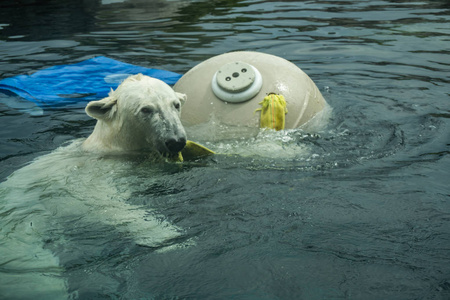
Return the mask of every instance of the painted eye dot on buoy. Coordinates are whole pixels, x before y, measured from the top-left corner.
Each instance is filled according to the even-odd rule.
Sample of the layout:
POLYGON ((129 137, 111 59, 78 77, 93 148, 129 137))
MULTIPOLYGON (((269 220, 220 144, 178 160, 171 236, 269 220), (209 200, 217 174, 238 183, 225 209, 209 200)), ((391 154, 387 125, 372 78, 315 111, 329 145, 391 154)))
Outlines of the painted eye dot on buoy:
POLYGON ((231 79, 231 77, 226 77, 225 79, 226 81, 230 81, 231 79))
POLYGON ((243 73, 246 73, 247 71, 248 70, 244 68, 240 71, 243 73))
POLYGON ((231 75, 235 78, 239 77, 239 73, 237 72, 235 72, 231 75))

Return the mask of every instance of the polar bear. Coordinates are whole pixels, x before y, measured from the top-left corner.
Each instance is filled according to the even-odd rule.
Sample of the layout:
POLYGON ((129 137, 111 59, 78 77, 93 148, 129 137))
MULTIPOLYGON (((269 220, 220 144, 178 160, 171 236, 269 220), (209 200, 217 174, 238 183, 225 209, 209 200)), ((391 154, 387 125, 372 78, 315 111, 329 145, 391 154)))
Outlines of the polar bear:
POLYGON ((186 144, 186 134, 180 119, 181 106, 186 100, 186 95, 174 92, 168 85, 157 79, 139 74, 127 78, 115 91, 111 91, 108 97, 98 101, 91 101, 85 109, 88 115, 98 120, 93 132, 83 144, 83 148, 88 151, 103 152, 115 152, 156 151, 164 155, 173 155, 182 150, 186 144))
MULTIPOLYGON (((184 235, 184 231, 150 208, 130 204, 128 199, 144 193, 148 185, 164 176, 158 169, 154 170, 146 158, 154 153, 157 157, 174 155, 186 145, 186 134, 179 117, 181 106, 186 100, 186 96, 175 92, 162 81, 139 74, 129 77, 105 99, 91 102, 86 106, 86 112, 97 120, 93 133, 86 139, 79 139, 57 149, 51 153, 40 157, 28 165, 16 171, 0 184, 0 267, 0 299, 61 299, 69 297, 67 283, 64 277, 64 263, 59 259, 70 252, 71 245, 78 242, 77 237, 85 235, 83 230, 101 231, 105 226, 123 239, 134 241, 137 245, 149 247, 153 250, 160 251, 191 245, 193 241, 184 235), (112 155, 111 154, 145 154, 136 156, 112 155)), ((101 244, 110 243, 106 234, 101 244)))

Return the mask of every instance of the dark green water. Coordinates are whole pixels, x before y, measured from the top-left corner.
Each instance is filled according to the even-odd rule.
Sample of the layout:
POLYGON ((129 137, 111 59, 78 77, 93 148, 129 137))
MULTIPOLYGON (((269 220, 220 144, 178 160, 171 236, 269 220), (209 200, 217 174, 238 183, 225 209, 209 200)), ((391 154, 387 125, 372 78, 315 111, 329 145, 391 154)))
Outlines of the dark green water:
MULTIPOLYGON (((248 50, 278 55, 295 63, 313 79, 334 111, 327 129, 313 136, 298 132, 291 133, 285 147, 306 146, 309 152, 293 157, 220 156, 180 167, 167 164, 152 166, 132 160, 137 167, 114 184, 132 180, 133 190, 129 201, 156 211, 165 219, 186 231, 182 239, 195 238, 196 246, 162 253, 150 248, 136 246, 129 239, 117 237, 113 231, 103 227, 65 227, 66 247, 49 246, 60 257, 71 292, 80 299, 450 299, 450 122, 449 73, 450 7, 447 1, 160 1, 25 1, 20 5, 11 0, 0 3, 0 79, 28 73, 54 65, 78 62, 99 55, 138 65, 184 73, 207 58, 229 51, 248 50)), ((66 141, 88 136, 95 123, 84 114, 82 106, 47 110, 42 116, 29 115, 29 105, 13 96, 1 95, 0 103, 0 176, 2 180, 34 158, 50 152, 66 141)), ((245 141, 227 141, 225 146, 240 147, 245 141)))

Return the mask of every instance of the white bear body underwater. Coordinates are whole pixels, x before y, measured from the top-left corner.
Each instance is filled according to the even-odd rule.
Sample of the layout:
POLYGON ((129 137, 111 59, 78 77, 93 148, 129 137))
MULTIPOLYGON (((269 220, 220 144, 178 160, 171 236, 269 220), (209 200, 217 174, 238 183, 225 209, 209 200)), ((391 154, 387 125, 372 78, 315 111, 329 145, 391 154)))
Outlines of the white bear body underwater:
POLYGON ((126 80, 118 89, 103 100, 91 102, 86 109, 89 114, 99 119, 94 131, 88 139, 75 141, 35 160, 30 164, 16 171, 4 182, 0 184, 0 266, 0 299, 63 299, 69 297, 66 279, 62 276, 63 268, 53 250, 67 247, 68 237, 63 234, 69 230, 106 226, 117 232, 121 238, 134 240, 138 244, 162 250, 177 246, 183 230, 165 220, 149 209, 127 204, 130 195, 151 180, 152 171, 140 162, 134 162, 115 154, 142 153, 159 155, 158 152, 164 155, 178 152, 186 142, 184 129, 179 119, 180 106, 185 99, 184 95, 177 94, 161 81, 137 74, 126 80), (137 176, 136 171, 145 168, 141 184, 129 185, 137 176))

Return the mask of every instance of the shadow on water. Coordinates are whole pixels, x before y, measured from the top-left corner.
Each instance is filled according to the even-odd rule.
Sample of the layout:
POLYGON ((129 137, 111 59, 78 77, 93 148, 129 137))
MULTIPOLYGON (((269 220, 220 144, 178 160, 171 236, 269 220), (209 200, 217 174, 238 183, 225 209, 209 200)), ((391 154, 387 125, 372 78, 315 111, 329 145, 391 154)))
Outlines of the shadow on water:
MULTIPOLYGON (((447 299, 450 294, 449 190, 448 185, 450 111, 448 105, 448 71, 449 1, 242 1, 29 1, 17 5, 14 1, 1 1, 0 6, 0 78, 30 73, 53 65, 77 62, 99 55, 108 56, 129 63, 183 73, 208 57, 234 50, 256 50, 283 57, 298 65, 314 80, 333 110, 328 126, 312 133, 302 130, 275 133, 267 132, 250 139, 201 140, 221 155, 183 164, 157 164, 134 158, 98 161, 113 171, 111 177, 93 172, 123 193, 131 193, 125 202, 147 212, 146 217, 168 222, 183 232, 169 243, 194 241, 196 245, 171 251, 137 245, 130 236, 101 221, 82 222, 86 216, 60 218, 61 223, 50 232, 45 247, 58 255, 69 283, 69 290, 82 299, 231 299, 447 299)), ((11 95, 0 95, 0 178, 4 178, 36 157, 49 153, 65 142, 89 135, 95 123, 83 113, 84 102, 78 106, 45 110, 43 115, 29 115, 27 104, 11 95)), ((73 186, 84 186, 72 181, 73 186)))

